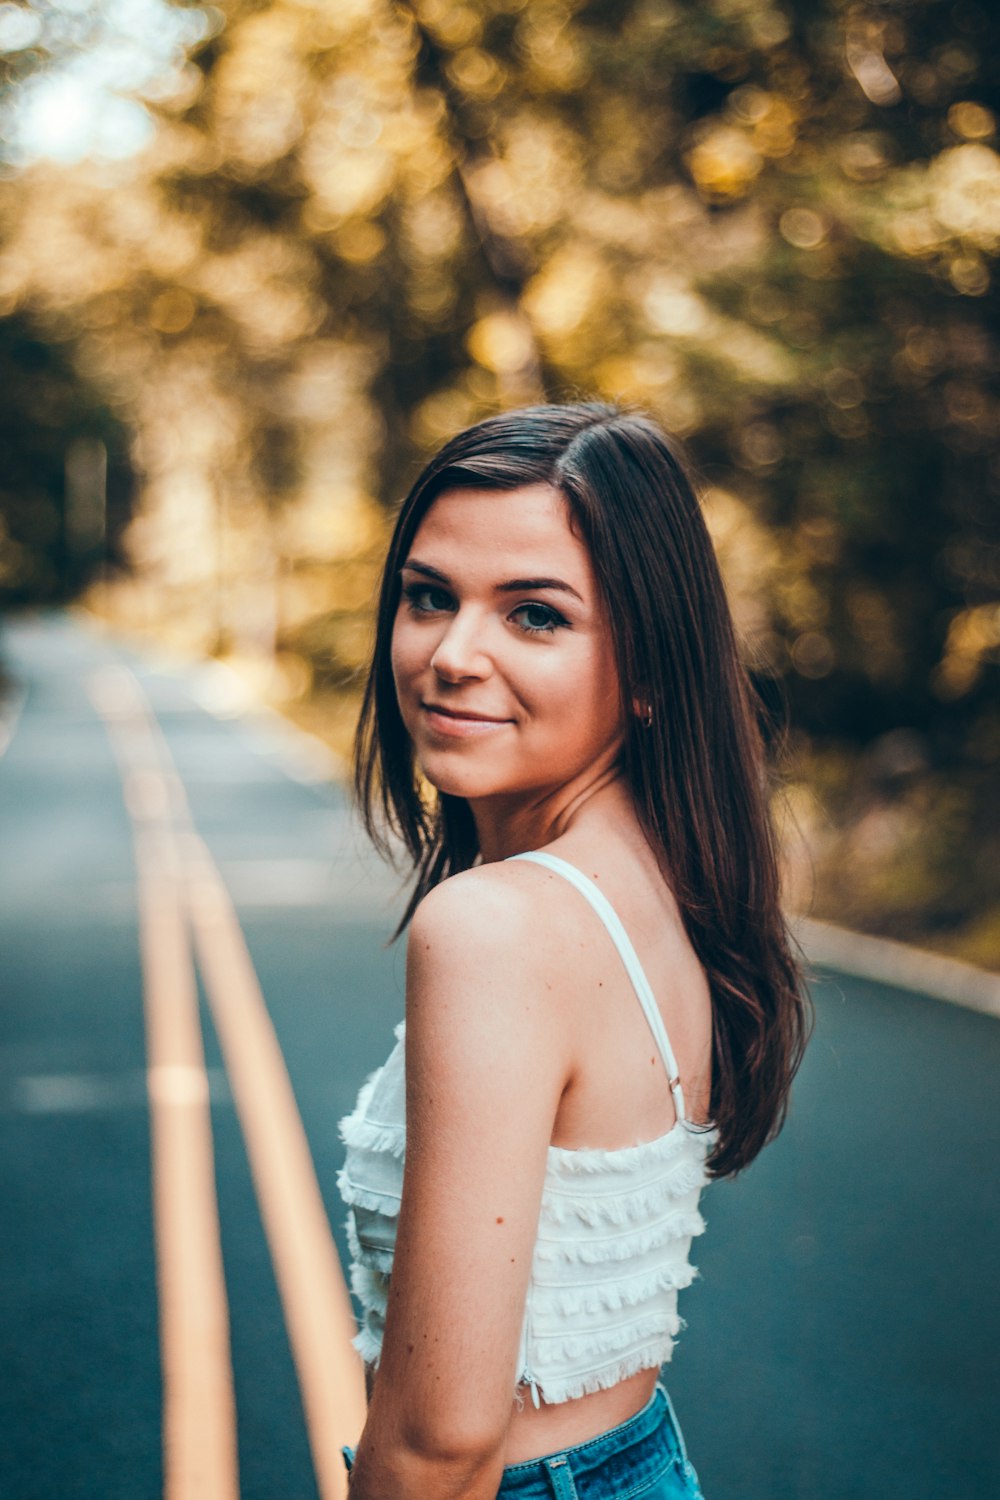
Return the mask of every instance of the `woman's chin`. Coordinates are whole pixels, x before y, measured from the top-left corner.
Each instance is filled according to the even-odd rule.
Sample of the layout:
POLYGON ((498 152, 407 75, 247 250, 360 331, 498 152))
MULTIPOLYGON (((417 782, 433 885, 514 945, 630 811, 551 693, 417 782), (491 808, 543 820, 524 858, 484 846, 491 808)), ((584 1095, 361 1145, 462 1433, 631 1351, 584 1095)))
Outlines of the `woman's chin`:
POLYGON ((439 777, 430 776, 425 774, 425 778, 441 794, 471 801, 480 799, 491 794, 496 789, 491 787, 484 787, 482 783, 474 780, 447 776, 439 777))
POLYGON ((472 800, 504 792, 507 788, 495 778, 476 773, 470 768, 450 767, 437 764, 433 754, 420 762, 420 769, 425 779, 441 794, 472 800))

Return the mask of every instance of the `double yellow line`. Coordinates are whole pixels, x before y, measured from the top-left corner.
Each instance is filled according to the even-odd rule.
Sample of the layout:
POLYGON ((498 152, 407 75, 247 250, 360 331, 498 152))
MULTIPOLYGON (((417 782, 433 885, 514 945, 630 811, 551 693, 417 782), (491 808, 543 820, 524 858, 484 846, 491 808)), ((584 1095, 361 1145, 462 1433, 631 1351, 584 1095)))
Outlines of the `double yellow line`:
POLYGON ((152 1145, 152 1169, 163 1387, 165 1500, 239 1500, 236 1422, 228 1306, 221 1249, 208 1085, 198 1007, 196 961, 200 967, 242 1128, 299 1380, 313 1461, 321 1500, 342 1500, 348 1490, 339 1446, 357 1440, 366 1413, 362 1369, 349 1341, 355 1330, 353 1315, 291 1083, 234 907, 211 855, 195 828, 186 796, 159 725, 136 677, 123 666, 102 668, 87 682, 91 700, 106 725, 117 762, 133 831, 137 875, 152 1145))

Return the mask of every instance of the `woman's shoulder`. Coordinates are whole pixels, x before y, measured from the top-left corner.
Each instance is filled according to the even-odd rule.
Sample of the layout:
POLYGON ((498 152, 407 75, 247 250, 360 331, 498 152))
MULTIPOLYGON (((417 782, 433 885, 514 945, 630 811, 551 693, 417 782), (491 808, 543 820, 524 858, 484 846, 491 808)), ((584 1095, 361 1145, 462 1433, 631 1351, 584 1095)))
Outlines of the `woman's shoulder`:
POLYGON ((484 917, 489 916, 514 926, 529 917, 530 902, 526 900, 524 883, 518 879, 518 873, 510 861, 500 860, 461 871, 452 875, 435 886, 423 897, 412 919, 411 931, 420 928, 432 931, 453 929, 460 933, 484 917))
POLYGON ((410 924, 407 961, 411 972, 460 981, 475 974, 481 983, 487 976, 502 981, 508 992, 543 992, 554 1001, 564 984, 567 937, 565 894, 539 879, 539 868, 522 861, 499 860, 457 873, 433 888, 421 901, 410 924))
POLYGON ((561 905, 561 893, 549 889, 547 883, 538 879, 538 867, 519 860, 498 860, 454 874, 430 890, 417 907, 410 925, 410 941, 415 936, 447 942, 454 947, 470 942, 495 946, 521 942, 527 938, 538 939, 546 911, 561 905))
POLYGON ((493 1071, 499 1056, 516 1056, 524 1088, 547 1089, 552 1074, 561 1084, 568 1067, 567 1037, 572 1036, 570 989, 563 960, 565 947, 547 917, 545 902, 523 877, 524 867, 497 862, 458 873, 431 890, 420 903, 411 922, 407 952, 407 1067, 420 1056, 421 1074, 443 1084, 447 1077, 493 1071))

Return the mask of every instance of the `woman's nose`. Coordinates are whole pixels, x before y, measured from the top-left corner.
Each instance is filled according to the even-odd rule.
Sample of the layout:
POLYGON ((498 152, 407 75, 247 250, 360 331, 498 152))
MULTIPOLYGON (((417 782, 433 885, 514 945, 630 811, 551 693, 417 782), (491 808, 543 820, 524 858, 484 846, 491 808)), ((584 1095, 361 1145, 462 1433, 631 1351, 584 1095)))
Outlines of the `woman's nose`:
POLYGON ((430 664, 435 672, 445 681, 456 682, 469 677, 480 679, 489 675, 493 664, 482 648, 481 629, 469 615, 463 617, 459 614, 453 615, 432 656, 430 664))

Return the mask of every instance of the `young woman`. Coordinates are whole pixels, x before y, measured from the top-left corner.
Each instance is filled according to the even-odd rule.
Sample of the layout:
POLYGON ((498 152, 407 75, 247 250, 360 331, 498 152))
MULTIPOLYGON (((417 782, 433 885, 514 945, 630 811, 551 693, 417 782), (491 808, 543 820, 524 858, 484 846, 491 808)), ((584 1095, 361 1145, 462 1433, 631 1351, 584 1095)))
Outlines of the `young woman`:
POLYGON ((356 1343, 369 1369, 369 1411, 357 1451, 344 1449, 353 1500, 491 1500, 495 1497, 698 1497, 700 1492, 668 1394, 656 1377, 681 1326, 676 1295, 696 1274, 688 1258, 704 1182, 742 1170, 779 1130, 808 1031, 807 1002, 782 915, 762 744, 714 553, 695 495, 675 450, 651 421, 601 404, 533 407, 489 419, 454 437, 421 474, 400 510, 382 584, 375 649, 358 732, 356 785, 369 833, 387 853, 386 826, 406 844, 418 878, 399 931, 409 926, 406 1010, 394 1050, 340 1128, 349 1150, 341 1179, 363 1325, 356 1343))

